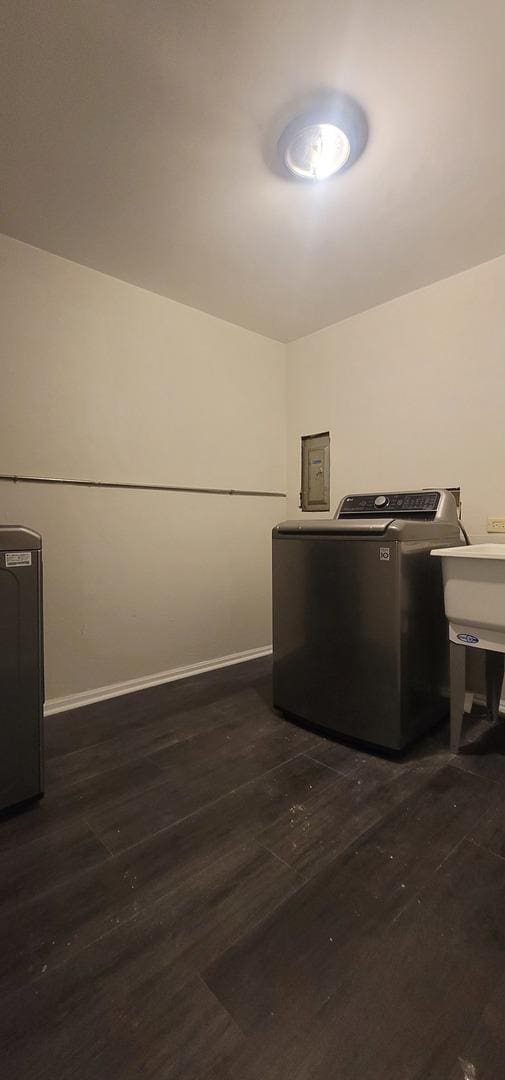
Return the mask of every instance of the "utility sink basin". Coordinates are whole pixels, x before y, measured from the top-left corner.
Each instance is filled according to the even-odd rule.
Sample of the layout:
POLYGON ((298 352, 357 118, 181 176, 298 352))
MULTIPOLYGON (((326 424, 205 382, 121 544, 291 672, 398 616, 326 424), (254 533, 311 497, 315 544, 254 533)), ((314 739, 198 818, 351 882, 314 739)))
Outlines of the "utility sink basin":
POLYGON ((445 610, 449 625, 449 638, 455 643, 498 652, 505 652, 505 543, 485 543, 467 546, 433 549, 431 556, 442 558, 445 610))

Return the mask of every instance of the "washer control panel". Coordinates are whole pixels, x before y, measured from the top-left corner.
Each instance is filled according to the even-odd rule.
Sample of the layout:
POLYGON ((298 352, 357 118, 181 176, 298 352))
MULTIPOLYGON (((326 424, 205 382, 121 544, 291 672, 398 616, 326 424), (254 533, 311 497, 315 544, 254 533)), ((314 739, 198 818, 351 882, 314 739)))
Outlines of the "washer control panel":
POLYGON ((412 492, 382 493, 349 495, 344 499, 339 512, 339 517, 364 515, 370 517, 387 513, 388 516, 413 516, 422 515, 431 518, 435 516, 440 499, 440 491, 416 491, 412 492))

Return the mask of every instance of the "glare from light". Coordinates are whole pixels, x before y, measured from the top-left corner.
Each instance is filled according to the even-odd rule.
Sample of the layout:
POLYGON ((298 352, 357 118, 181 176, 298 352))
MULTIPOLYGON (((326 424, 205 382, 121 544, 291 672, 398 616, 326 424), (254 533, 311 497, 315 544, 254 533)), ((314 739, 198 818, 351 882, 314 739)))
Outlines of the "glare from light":
POLYGON ((350 154, 350 143, 346 133, 333 123, 315 123, 304 127, 293 136, 288 145, 285 152, 285 164, 294 175, 307 179, 318 180, 326 179, 338 172, 346 163, 350 154))

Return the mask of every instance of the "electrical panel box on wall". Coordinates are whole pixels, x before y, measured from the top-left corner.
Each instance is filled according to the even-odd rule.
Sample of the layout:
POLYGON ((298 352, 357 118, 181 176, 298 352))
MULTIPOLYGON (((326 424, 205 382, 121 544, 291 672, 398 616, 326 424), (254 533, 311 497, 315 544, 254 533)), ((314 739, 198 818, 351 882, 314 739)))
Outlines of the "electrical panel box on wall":
POLYGON ((330 510, 330 439, 329 432, 312 435, 302 437, 302 477, 301 482, 300 505, 302 510, 321 512, 330 510))

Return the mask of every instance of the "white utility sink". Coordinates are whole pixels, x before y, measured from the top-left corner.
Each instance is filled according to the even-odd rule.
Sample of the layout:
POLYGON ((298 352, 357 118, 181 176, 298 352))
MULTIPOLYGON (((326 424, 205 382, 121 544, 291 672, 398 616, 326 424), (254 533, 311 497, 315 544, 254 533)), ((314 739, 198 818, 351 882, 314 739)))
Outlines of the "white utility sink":
POLYGON ((431 554, 442 559, 445 609, 449 625, 449 638, 455 643, 498 652, 505 652, 505 543, 485 543, 466 546, 434 549, 431 554))

